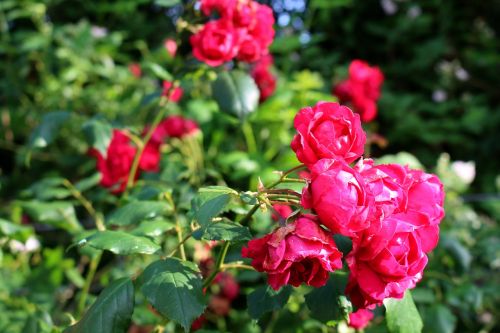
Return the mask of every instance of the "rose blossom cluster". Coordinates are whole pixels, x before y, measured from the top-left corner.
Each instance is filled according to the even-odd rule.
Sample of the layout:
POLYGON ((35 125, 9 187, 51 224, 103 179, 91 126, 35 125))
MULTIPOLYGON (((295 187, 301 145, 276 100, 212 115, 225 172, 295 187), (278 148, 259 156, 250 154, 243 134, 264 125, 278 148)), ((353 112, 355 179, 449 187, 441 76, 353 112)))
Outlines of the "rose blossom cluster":
MULTIPOLYGON (((111 140, 105 155, 93 148, 89 149, 89 154, 97 159, 96 167, 101 174, 101 179, 100 183, 102 186, 110 189, 112 193, 117 194, 123 192, 126 188, 129 175, 135 156, 137 152, 137 148, 132 143, 130 137, 126 131, 122 130, 114 129, 111 140)), ((157 172, 159 169, 160 157, 160 145, 168 138, 180 138, 198 131, 198 125, 192 120, 184 118, 180 116, 169 116, 162 121, 155 130, 151 138, 147 144, 140 158, 137 172, 134 176, 136 180, 141 171, 152 172, 157 172)))
POLYGON ((259 60, 269 53, 268 49, 274 38, 274 16, 271 8, 252 0, 201 0, 201 10, 204 15, 209 16, 216 11, 219 18, 208 22, 196 33, 190 37, 194 57, 210 66, 219 66, 235 58, 242 61, 251 63, 259 60))
POLYGON ((276 88, 276 78, 270 70, 273 63, 273 59, 270 54, 265 56, 258 62, 254 65, 251 71, 251 75, 258 87, 260 94, 260 102, 263 102, 273 94, 276 88))
MULTIPOLYGON (((253 258, 251 264, 256 270, 267 273, 270 286, 277 289, 286 284, 297 286, 303 283, 317 287, 324 285, 328 278, 328 273, 342 267, 341 256, 333 240, 333 234, 338 234, 352 238, 353 248, 346 258, 350 272, 346 293, 358 309, 371 309, 387 298, 402 298, 406 289, 413 288, 421 278, 427 262, 427 253, 437 245, 439 234, 439 224, 444 216, 443 204, 444 192, 440 180, 434 175, 396 164, 376 165, 373 160, 362 158, 366 136, 361 126, 360 116, 338 103, 320 102, 315 106, 301 109, 295 118, 294 125, 297 131, 291 145, 298 158, 308 169, 307 185, 303 190, 301 202, 303 208, 310 209, 313 214, 299 216, 296 220, 278 228, 273 232, 261 238, 252 240, 242 250, 243 257, 253 258)), ((290 213, 278 207, 277 212, 282 216, 290 213)))
POLYGON ((372 67, 366 62, 359 60, 353 60, 348 69, 349 75, 348 79, 340 83, 334 87, 332 93, 337 96, 342 104, 349 103, 356 112, 359 113, 363 122, 370 122, 376 117, 377 111, 377 101, 380 96, 382 84, 384 80, 383 72, 377 67, 372 67))

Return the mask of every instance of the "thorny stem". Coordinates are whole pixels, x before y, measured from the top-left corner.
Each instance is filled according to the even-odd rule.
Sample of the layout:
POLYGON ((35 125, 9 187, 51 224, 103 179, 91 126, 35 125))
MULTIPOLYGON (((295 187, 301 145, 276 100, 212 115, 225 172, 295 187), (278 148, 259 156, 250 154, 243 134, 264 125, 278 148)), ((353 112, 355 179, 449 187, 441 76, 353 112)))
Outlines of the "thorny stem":
POLYGON ((96 226, 99 231, 103 231, 106 230, 102 217, 94 208, 91 202, 85 198, 81 192, 68 180, 64 178, 63 185, 68 188, 71 193, 82 205, 92 217, 95 221, 96 226))
POLYGON ((154 132, 163 118, 167 108, 166 107, 171 100, 171 96, 176 88, 178 87, 178 83, 174 82, 168 91, 166 97, 160 100, 160 110, 156 115, 152 123, 145 136, 141 145, 139 145, 136 153, 128 176, 126 189, 125 196, 127 195, 129 190, 133 185, 135 177, 137 173, 141 157, 144 151, 154 132))
POLYGON ((223 247, 220 252, 216 261, 215 267, 211 274, 206 279, 203 284, 203 288, 207 288, 212 282, 220 271, 221 271, 221 267, 223 264, 228 251, 230 245, 230 241, 226 241, 223 246, 223 247))

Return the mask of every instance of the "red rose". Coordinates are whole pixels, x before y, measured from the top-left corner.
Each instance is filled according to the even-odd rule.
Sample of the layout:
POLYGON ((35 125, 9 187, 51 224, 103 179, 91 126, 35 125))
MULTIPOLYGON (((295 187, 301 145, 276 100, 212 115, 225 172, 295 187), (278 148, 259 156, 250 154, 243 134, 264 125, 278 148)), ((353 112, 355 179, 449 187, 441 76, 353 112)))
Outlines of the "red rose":
POLYGON ((351 103, 355 111, 359 113, 363 122, 367 122, 371 121, 375 118, 377 111, 376 102, 380 96, 380 92, 384 77, 382 73, 378 67, 370 67, 366 62, 359 60, 353 60, 349 67, 349 76, 347 80, 342 82, 333 88, 333 94, 337 96, 341 103, 351 103))
POLYGON ((355 329, 360 330, 364 329, 374 317, 374 315, 372 311, 365 309, 360 309, 355 312, 349 314, 349 326, 355 329))
POLYGON ((362 155, 366 138, 358 115, 353 113, 350 109, 337 103, 324 102, 320 102, 315 106, 301 109, 296 116, 294 122, 294 126, 298 132, 292 140, 291 147, 295 152, 299 160, 307 165, 311 165, 320 159, 327 158, 345 159, 348 163, 352 162, 362 155))
POLYGON ((242 61, 249 62, 255 62, 261 58, 262 52, 261 45, 257 39, 250 35, 246 35, 242 40, 240 45, 238 54, 237 59, 242 61))
MULTIPOLYGON (((100 152, 94 149, 90 149, 89 153, 97 159, 97 168, 100 172, 102 177, 100 182, 103 187, 111 188, 113 193, 120 193, 124 191, 126 187, 130 171, 137 149, 130 144, 130 140, 125 132, 115 129, 110 143, 107 149, 106 157, 102 156, 100 152)), ((139 163, 139 170, 150 171, 155 171, 158 169, 159 157, 158 151, 152 146, 144 150, 139 163)), ((138 177, 139 171, 135 176, 138 177)))
MULTIPOLYGON (((187 135, 193 134, 199 130, 197 123, 193 120, 185 118, 181 116, 175 115, 166 117, 158 126, 153 133, 149 143, 159 146, 168 138, 182 138, 187 135)), ((147 126, 144 130, 144 132, 147 132, 148 128, 147 126)))
POLYGON ((295 221, 277 229, 273 232, 261 238, 249 241, 248 245, 242 249, 242 256, 253 259, 251 264, 258 272, 268 272, 268 284, 277 291, 283 285, 290 284, 296 287, 303 283, 316 287, 325 286, 330 272, 342 268, 341 256, 330 234, 320 227, 315 216, 309 215, 303 215, 295 221))
POLYGON ((251 74, 257 85, 260 92, 260 102, 263 102, 273 94, 276 88, 276 78, 270 71, 268 66, 263 66, 259 64, 252 70, 251 74))
POLYGON ((170 93, 170 101, 176 103, 181 99, 183 94, 183 89, 180 87, 176 87, 171 93, 170 91, 173 84, 172 82, 168 81, 163 81, 162 97, 163 96, 167 97, 170 93))
POLYGON ((225 18, 230 17, 234 9, 236 1, 232 0, 201 0, 201 4, 200 8, 204 15, 209 16, 215 11, 222 17, 225 18))
POLYGON ((311 179, 309 185, 303 190, 302 205, 306 208, 312 208, 318 215, 320 221, 334 233, 339 233, 346 236, 352 236, 356 233, 369 228, 371 222, 373 210, 373 198, 361 175, 347 164, 341 160, 322 159, 315 164, 311 169, 311 179))
POLYGON ((264 56, 268 53, 268 49, 272 42, 274 38, 275 32, 273 26, 275 21, 272 9, 268 6, 259 4, 257 4, 255 11, 255 25, 249 28, 249 34, 253 36, 253 38, 259 41, 264 56))
POLYGON ((403 214, 394 214, 382 222, 382 227, 378 233, 374 234, 364 233, 357 239, 353 239, 353 248, 346 259, 351 272, 346 290, 354 305, 360 308, 364 308, 379 304, 386 298, 402 298, 406 289, 413 288, 422 277, 423 271, 427 263, 426 249, 422 242, 423 236, 435 240, 437 229, 426 229, 424 234, 415 233, 416 227, 407 221, 408 217, 403 214))
POLYGON ((219 19, 219 20, 207 22, 200 31, 190 37, 190 42, 193 49, 193 55, 199 60, 213 67, 221 65, 235 57, 238 53, 241 36, 241 32, 234 28, 230 22, 224 19, 219 19))
POLYGON ((231 274, 224 272, 220 272, 214 280, 214 283, 219 285, 221 289, 219 296, 227 298, 229 301, 233 301, 238 296, 240 288, 239 285, 235 279, 231 274))
POLYGON ((130 72, 134 77, 139 78, 142 76, 142 71, 140 65, 141 64, 136 63, 132 63, 128 65, 128 68, 130 72))

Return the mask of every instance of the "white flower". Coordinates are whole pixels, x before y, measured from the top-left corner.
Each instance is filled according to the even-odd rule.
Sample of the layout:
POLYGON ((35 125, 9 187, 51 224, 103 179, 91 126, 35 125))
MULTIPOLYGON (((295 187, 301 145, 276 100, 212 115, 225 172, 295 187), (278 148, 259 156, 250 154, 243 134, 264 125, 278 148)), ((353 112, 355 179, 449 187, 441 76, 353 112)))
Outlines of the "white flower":
POLYGON ((433 101, 438 103, 443 102, 447 100, 447 94, 444 90, 440 89, 438 89, 433 92, 432 97, 433 101))
POLYGON ((469 162, 461 161, 456 161, 451 163, 451 168, 453 171, 464 183, 469 184, 474 180, 476 172, 475 166, 475 162, 473 161, 467 161, 469 162))

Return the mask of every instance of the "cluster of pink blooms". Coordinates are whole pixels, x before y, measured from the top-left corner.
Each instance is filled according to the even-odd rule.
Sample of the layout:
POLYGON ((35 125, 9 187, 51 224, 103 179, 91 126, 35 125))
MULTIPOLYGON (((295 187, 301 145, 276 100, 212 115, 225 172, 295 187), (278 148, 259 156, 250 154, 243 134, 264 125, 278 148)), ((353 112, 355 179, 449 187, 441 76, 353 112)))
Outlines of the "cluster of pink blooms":
MULTIPOLYGON (((105 157, 97 150, 93 148, 89 150, 89 154, 97 159, 96 167, 101 174, 101 179, 100 184, 104 187, 109 188, 113 193, 117 194, 123 192, 126 188, 129 175, 137 149, 132 143, 128 133, 124 130, 114 129, 105 157)), ((147 144, 140 158, 137 172, 133 177, 138 178, 141 171, 156 172, 159 170, 160 157, 160 145, 168 138, 180 138, 198 131, 198 125, 192 120, 184 118, 180 116, 169 116, 162 121, 155 130, 151 138, 147 144)))
POLYGON ((377 67, 370 67, 368 63, 360 60, 355 60, 351 62, 348 70, 349 74, 348 78, 334 87, 332 93, 337 96, 341 104, 348 104, 360 115, 363 122, 370 122, 377 116, 377 101, 380 97, 382 84, 384 80, 383 72, 377 67))
POLYGON ((269 54, 261 58, 261 60, 254 65, 251 71, 251 75, 258 87, 260 94, 260 102, 263 102, 273 94, 276 88, 277 81, 275 75, 269 70, 273 64, 273 57, 269 54))
MULTIPOLYGON (((386 298, 402 298, 406 289, 413 288, 421 278, 428 259, 426 254, 437 245, 439 234, 439 224, 444 216, 443 204, 444 196, 443 187, 437 176, 396 164, 375 165, 372 159, 362 159, 366 137, 361 125, 360 117, 349 109, 336 103, 320 102, 316 106, 303 108, 296 116, 294 123, 297 132, 291 144, 298 158, 310 171, 302 196, 301 205, 313 214, 301 214, 294 221, 277 228, 271 233, 261 238, 252 240, 242 249, 242 256, 252 259, 251 265, 258 271, 268 273, 268 284, 275 290, 286 284, 297 286, 303 283, 316 287, 325 285, 329 277, 329 272, 342 268, 341 254, 334 243, 333 234, 339 234, 352 238, 353 248, 345 259, 350 272, 346 293, 358 309, 372 309, 386 298)), ((364 312, 353 314, 353 321, 370 316, 364 312)), ((279 215, 287 215, 291 212, 278 207, 279 215)))
POLYGON ((235 58, 242 61, 251 63, 259 60, 268 53, 268 49, 274 38, 274 16, 271 8, 252 0, 201 0, 201 10, 205 16, 209 16, 215 11, 220 18, 208 22, 196 33, 190 37, 194 57, 210 66, 219 66, 235 58))

